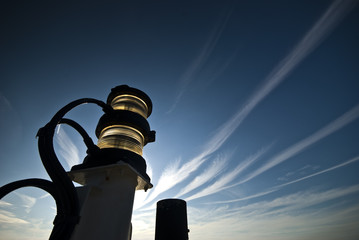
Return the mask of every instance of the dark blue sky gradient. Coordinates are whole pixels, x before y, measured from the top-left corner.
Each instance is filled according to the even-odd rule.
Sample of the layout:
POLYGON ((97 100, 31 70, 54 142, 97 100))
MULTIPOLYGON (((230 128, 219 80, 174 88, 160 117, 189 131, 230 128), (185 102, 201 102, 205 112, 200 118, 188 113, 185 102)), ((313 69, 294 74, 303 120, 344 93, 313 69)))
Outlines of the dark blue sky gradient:
MULTIPOLYGON (((149 95, 154 105, 149 121, 151 128, 157 131, 157 140, 144 148, 144 156, 153 172, 152 181, 154 188, 147 193, 138 193, 133 219, 134 229, 133 239, 153 239, 155 213, 152 205, 160 199, 178 196, 188 201, 190 239, 340 239, 353 240, 359 238, 359 231, 353 226, 359 223, 359 162, 359 44, 359 10, 357 1, 274 1, 9 1, 0 4, 0 165, 0 184, 29 177, 48 178, 38 155, 35 136, 39 128, 46 124, 61 107, 75 99, 89 97, 105 100, 111 88, 123 84, 141 89, 149 95), (290 71, 279 83, 259 100, 243 119, 234 117, 246 108, 280 69, 290 71), (305 42, 304 37, 333 5, 334 11, 313 34, 319 39, 305 42), (302 40, 310 49, 301 48, 297 55, 305 55, 291 67, 283 67, 302 40), (260 157, 237 173, 233 172, 251 157, 261 153, 260 157), (205 159, 204 163, 190 168, 183 167, 197 157, 205 159), (259 173, 282 153, 289 157, 259 173), (183 189, 207 177, 209 178, 190 191, 181 195, 183 189), (203 196, 195 195, 207 190, 203 196), (322 35, 325 24, 329 25, 322 35), (314 141, 323 132, 327 133, 314 141)), ((51 228, 53 203, 39 191, 28 190, 4 198, 0 208, 0 236, 15 237, 19 227, 32 239, 45 239, 51 228), (24 210, 25 202, 30 200, 34 203, 24 210), (24 226, 20 220, 29 221, 24 226), (40 226, 34 223, 41 220, 40 226)), ((81 161, 87 153, 82 141, 70 128, 62 127, 55 141, 61 161, 67 171, 70 167, 61 140, 67 135, 78 150, 67 154, 81 161)), ((81 124, 96 141, 94 130, 102 112, 96 106, 84 105, 67 115, 81 124)))

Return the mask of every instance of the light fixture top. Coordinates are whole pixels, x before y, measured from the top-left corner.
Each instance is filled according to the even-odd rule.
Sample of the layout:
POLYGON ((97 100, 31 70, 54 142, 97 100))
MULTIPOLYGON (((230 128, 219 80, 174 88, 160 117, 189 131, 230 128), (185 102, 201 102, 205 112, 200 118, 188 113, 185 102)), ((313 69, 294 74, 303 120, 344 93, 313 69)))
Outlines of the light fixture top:
POLYGON ((121 85, 111 89, 111 93, 109 95, 107 99, 107 104, 109 104, 109 106, 115 97, 122 95, 131 95, 135 96, 139 98, 146 103, 148 109, 147 116, 148 117, 151 115, 152 111, 152 102, 148 95, 142 91, 138 89, 130 87, 127 85, 121 85))

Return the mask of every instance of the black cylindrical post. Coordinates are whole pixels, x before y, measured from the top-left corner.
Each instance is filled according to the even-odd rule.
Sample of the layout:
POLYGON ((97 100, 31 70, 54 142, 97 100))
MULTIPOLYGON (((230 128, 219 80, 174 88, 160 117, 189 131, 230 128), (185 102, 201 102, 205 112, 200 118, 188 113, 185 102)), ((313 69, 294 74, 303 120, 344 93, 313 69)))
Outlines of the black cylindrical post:
POLYGON ((188 240, 188 234, 189 230, 188 229, 187 218, 186 201, 179 199, 165 199, 157 202, 156 223, 155 240, 188 240))

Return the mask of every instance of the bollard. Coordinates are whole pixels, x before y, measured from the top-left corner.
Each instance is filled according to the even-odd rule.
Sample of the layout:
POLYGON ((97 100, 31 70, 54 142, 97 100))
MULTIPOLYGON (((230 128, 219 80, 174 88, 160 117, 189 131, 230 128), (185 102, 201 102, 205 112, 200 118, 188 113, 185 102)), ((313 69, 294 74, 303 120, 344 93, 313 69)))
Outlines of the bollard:
POLYGON ((186 201, 179 199, 163 199, 165 200, 158 201, 157 204, 156 221, 155 240, 188 240, 188 234, 189 230, 188 229, 187 218, 186 201))

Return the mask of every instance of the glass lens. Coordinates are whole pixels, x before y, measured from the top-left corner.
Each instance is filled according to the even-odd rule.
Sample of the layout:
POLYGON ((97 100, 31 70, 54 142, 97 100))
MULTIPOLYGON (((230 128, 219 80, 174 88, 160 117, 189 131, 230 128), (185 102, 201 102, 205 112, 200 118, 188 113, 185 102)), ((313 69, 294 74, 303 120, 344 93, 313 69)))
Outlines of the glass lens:
POLYGON ((142 151, 144 144, 144 138, 142 134, 137 130, 131 127, 122 125, 113 125, 102 130, 97 144, 99 148, 116 148, 128 150, 136 153, 142 156, 142 151))
POLYGON ((112 108, 116 110, 126 110, 134 112, 139 114, 145 118, 147 119, 148 109, 148 108, 145 102, 139 98, 135 96, 131 95, 125 95, 120 95, 114 98, 111 103, 112 108))

